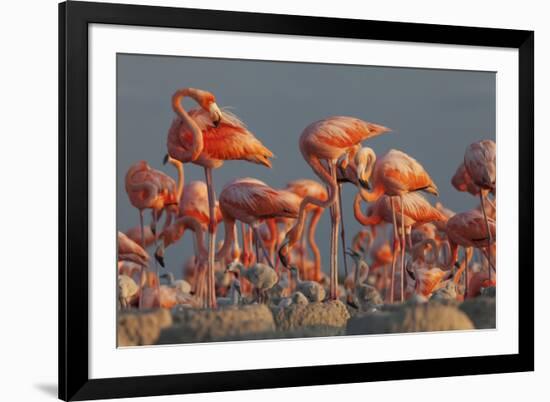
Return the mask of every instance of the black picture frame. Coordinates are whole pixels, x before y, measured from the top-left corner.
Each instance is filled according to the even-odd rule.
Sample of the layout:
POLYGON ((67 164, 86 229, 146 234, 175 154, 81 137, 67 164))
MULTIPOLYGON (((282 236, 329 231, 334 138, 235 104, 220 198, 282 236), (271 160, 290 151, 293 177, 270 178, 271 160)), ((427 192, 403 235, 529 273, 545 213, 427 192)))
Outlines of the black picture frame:
POLYGON ((534 31, 467 27, 251 13, 72 1, 59 4, 59 399, 78 400, 163 395, 221 391, 420 378, 528 371, 534 370, 534 68, 534 31), (518 354, 453 358, 288 368, 99 379, 89 379, 88 329, 88 281, 88 176, 88 27, 91 23, 156 27, 187 28, 207 30, 348 38, 514 48, 519 50, 519 262, 519 313, 518 354))

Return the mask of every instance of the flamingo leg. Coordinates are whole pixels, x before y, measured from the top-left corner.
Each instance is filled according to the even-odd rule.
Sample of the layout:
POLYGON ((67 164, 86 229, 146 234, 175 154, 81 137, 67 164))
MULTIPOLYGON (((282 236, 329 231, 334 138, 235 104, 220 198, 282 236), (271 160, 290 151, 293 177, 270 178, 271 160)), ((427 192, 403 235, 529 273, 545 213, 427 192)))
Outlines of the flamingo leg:
POLYGON ((274 266, 270 258, 269 253, 262 238, 258 228, 257 227, 253 227, 254 234, 256 239, 256 247, 257 261, 261 261, 259 253, 259 249, 261 248, 265 259, 266 259, 269 265, 274 270, 274 266))
MULTIPOLYGON (((487 232, 488 238, 487 249, 490 250, 490 246, 493 242, 492 235, 490 231, 487 215, 486 216, 485 204, 484 200, 485 198, 482 191, 480 191, 479 194, 481 204, 487 232)), ((489 281, 491 281, 492 277, 492 271, 491 266, 493 266, 491 263, 491 256, 489 251, 487 255, 487 256, 489 264, 489 271, 488 275, 489 277, 489 281)))
POLYGON ((393 225, 394 233, 394 237, 392 255, 392 265, 390 283, 390 303, 394 303, 394 292, 395 288, 394 283, 395 277, 396 259, 398 247, 399 237, 398 239, 397 226, 396 217, 393 197, 390 197, 392 212, 393 225))
MULTIPOLYGON (((159 265, 156 258, 154 258, 155 272, 157 279, 155 282, 155 290, 158 302, 159 303, 158 308, 160 308, 160 278, 159 265)), ((153 227, 155 227, 156 229, 157 223, 157 215, 154 209, 153 211, 153 227)), ((154 244, 155 250, 157 247, 157 242, 158 236, 156 230, 154 232, 154 244)))
MULTIPOLYGON (((140 282, 138 295, 139 299, 138 306, 139 309, 142 309, 142 304, 143 300, 142 295, 143 287, 141 284, 143 283, 145 271, 145 268, 142 264, 140 272, 140 282)), ((144 221, 143 210, 139 210, 140 221, 141 239, 141 245, 144 249, 145 248, 144 231, 144 221)))
POLYGON ((344 271, 346 279, 348 275, 348 271, 347 260, 345 250, 347 250, 345 233, 344 218, 341 208, 342 204, 342 197, 341 193, 342 189, 342 185, 338 184, 338 207, 340 212, 340 216, 341 232, 340 232, 342 243, 343 253, 344 271))
POLYGON ((464 248, 465 256, 464 261, 465 265, 465 269, 464 274, 465 274, 464 283, 464 299, 465 301, 468 295, 469 280, 468 275, 468 267, 469 263, 468 250, 467 248, 464 248))
POLYGON ((212 168, 204 167, 205 172, 208 196, 209 212, 209 228, 208 257, 206 281, 207 281, 207 306, 210 308, 216 308, 215 281, 214 275, 215 249, 216 228, 215 211, 215 195, 212 177, 212 168))
POLYGON ((402 304, 405 300, 405 260, 405 249, 406 245, 405 240, 405 216, 403 202, 403 195, 399 195, 399 200, 401 203, 401 302, 402 304))
POLYGON ((405 256, 405 250, 406 244, 405 235, 404 212, 403 196, 400 194, 401 212, 401 229, 402 233, 401 234, 401 259, 400 276, 401 274, 400 281, 400 298, 401 302, 404 302, 404 280, 405 272, 404 274, 405 256))
POLYGON ((258 263, 261 263, 261 258, 259 250, 259 237, 257 232, 254 227, 253 232, 254 230, 254 244, 255 248, 256 260, 258 263))
MULTIPOLYGON (((338 267, 337 263, 338 259, 338 236, 339 216, 340 212, 339 208, 338 197, 331 207, 331 218, 332 222, 331 239, 331 248, 330 253, 331 257, 330 266, 330 300, 337 300, 338 278, 338 267)), ((333 184, 333 188, 337 189, 336 176, 336 165, 335 161, 330 161, 330 171, 333 184)))

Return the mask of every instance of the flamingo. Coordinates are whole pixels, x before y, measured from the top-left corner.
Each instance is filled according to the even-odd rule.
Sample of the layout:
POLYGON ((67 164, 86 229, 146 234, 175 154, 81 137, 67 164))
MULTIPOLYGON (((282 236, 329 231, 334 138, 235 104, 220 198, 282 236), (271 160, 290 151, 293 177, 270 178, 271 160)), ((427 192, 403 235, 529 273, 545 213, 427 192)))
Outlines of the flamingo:
MULTIPOLYGON (((462 246, 466 248, 472 247, 477 248, 483 251, 483 247, 487 247, 487 254, 490 254, 490 246, 494 241, 496 233, 496 224, 495 220, 488 218, 476 209, 473 209, 468 211, 456 214, 447 221, 446 230, 451 250, 450 265, 456 263, 458 256, 458 246, 462 246)), ((465 273, 466 281, 465 288, 468 293, 468 272, 465 273)), ((468 261, 468 253, 466 253, 465 269, 467 272, 468 261)), ((489 273, 493 267, 488 256, 489 266, 489 273)), ((489 281, 491 279, 489 274, 489 281)))
POLYGON ((176 91, 172 97, 172 107, 177 115, 169 130, 167 144, 169 155, 183 163, 192 162, 204 168, 208 193, 209 214, 210 218, 209 224, 208 259, 207 271, 208 307, 216 307, 214 280, 215 238, 216 231, 215 210, 216 197, 212 177, 212 169, 221 167, 225 160, 244 160, 271 168, 270 159, 274 154, 260 142, 246 127, 239 118, 226 110, 220 110, 212 93, 203 90, 192 88, 184 88, 176 91), (200 108, 187 112, 181 104, 184 97, 190 97, 199 104, 200 108))
POLYGON ((292 278, 296 284, 296 291, 301 293, 311 302, 320 302, 324 300, 325 296, 325 290, 321 284, 315 281, 311 281, 301 280, 299 273, 296 267, 290 266, 292 267, 288 268, 292 278))
POLYGON ((352 117, 344 116, 333 116, 313 123, 306 127, 300 137, 299 144, 302 155, 315 173, 327 187, 329 197, 325 200, 310 196, 306 196, 302 201, 297 222, 287 234, 279 250, 280 259, 285 261, 289 249, 300 239, 305 221, 307 204, 313 204, 323 208, 330 207, 331 213, 330 276, 330 284, 329 299, 337 300, 338 278, 337 258, 338 246, 337 236, 340 213, 339 198, 339 188, 337 180, 337 163, 342 159, 339 167, 346 168, 349 161, 358 150, 362 141, 382 134, 389 131, 388 128, 352 117))
MULTIPOLYGON (((325 209, 314 204, 310 204, 305 207, 306 214, 308 212, 311 216, 307 230, 307 239, 314 258, 314 274, 312 279, 316 281, 320 281, 321 271, 321 256, 318 245, 315 240, 315 232, 319 221, 325 209)), ((308 179, 298 179, 288 183, 286 189, 298 195, 303 199, 309 196, 325 201, 327 200, 328 196, 326 189, 321 184, 316 181, 308 179)))
POLYGON ((139 294, 140 288, 133 279, 129 276, 123 274, 118 276, 118 295, 120 303, 122 309, 127 309, 132 302, 139 294))
MULTIPOLYGON (((171 177, 160 171, 153 169, 144 161, 139 161, 131 166, 127 172, 125 179, 125 188, 131 204, 138 209, 140 217, 141 239, 141 246, 145 248, 145 235, 143 214, 145 209, 152 209, 153 222, 152 231, 155 232, 157 218, 164 209, 177 204, 182 191, 181 181, 177 184, 171 177)), ((171 215, 168 211, 167 224, 171 215)), ((158 265, 157 267, 157 276, 158 274, 158 265)), ((154 237, 156 243, 156 235, 154 237)))
MULTIPOLYGON (((489 219, 486 212, 485 201, 489 192, 495 192, 496 188, 496 145, 494 141, 490 140, 483 140, 470 144, 466 149, 464 157, 464 165, 467 172, 470 176, 474 184, 480 188, 479 197, 485 223, 487 239, 488 259, 489 264, 491 267, 491 257, 489 251, 493 236, 490 228, 489 219)), ((489 280, 491 280, 491 269, 489 269, 489 280)))
POLYGON ((287 190, 275 189, 256 179, 250 178, 241 178, 232 181, 225 185, 220 195, 219 200, 224 223, 225 233, 223 245, 216 255, 216 260, 226 258, 236 237, 234 228, 237 220, 250 226, 260 244, 265 257, 273 268, 273 265, 269 258, 269 254, 262 240, 259 230, 261 220, 280 217, 297 218, 302 198, 287 190))
POLYGON ((217 302, 218 306, 235 306, 240 304, 242 295, 241 292, 241 288, 240 281, 235 278, 231 283, 228 297, 218 297, 217 302))
POLYGON ((396 207, 393 201, 393 197, 388 195, 381 195, 369 208, 368 217, 363 214, 360 207, 361 200, 365 197, 364 191, 360 190, 355 198, 354 205, 354 214, 356 219, 363 225, 377 225, 383 222, 394 223, 394 244, 392 262, 392 268, 390 282, 390 302, 394 301, 394 280, 395 274, 396 252, 398 244, 397 233, 397 227, 401 227, 402 237, 402 249, 401 286, 401 301, 404 301, 404 262, 405 230, 410 228, 415 225, 419 225, 423 223, 446 220, 446 217, 429 203, 423 196, 416 192, 405 192, 400 195, 400 202, 396 207))
POLYGON ((117 234, 118 261, 129 261, 133 262, 142 266, 146 266, 149 260, 149 256, 145 249, 138 244, 138 243, 131 239, 123 233, 119 231, 117 234))
POLYGON ((247 279, 256 289, 258 296, 258 302, 266 301, 266 292, 274 286, 278 281, 277 275, 274 269, 265 264, 257 263, 253 266, 247 269, 238 261, 234 261, 228 265, 226 272, 231 272, 247 279))

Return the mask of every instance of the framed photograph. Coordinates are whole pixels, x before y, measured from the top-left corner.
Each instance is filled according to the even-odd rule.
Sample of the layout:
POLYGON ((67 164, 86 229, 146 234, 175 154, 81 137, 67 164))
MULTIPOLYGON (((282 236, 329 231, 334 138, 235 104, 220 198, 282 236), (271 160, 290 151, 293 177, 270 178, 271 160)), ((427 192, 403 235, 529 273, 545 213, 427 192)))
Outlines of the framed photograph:
POLYGON ((59 267, 59 397, 65 401, 526 371, 534 370, 533 152, 534 126, 534 32, 527 31, 68 1, 59 5, 60 238, 59 267))

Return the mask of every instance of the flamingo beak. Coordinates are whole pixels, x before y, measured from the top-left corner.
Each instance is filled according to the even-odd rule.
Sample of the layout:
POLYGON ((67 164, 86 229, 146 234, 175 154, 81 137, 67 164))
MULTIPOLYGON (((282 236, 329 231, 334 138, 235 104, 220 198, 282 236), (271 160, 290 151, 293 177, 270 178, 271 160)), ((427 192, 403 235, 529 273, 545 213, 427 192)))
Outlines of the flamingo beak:
POLYGON ((360 186, 370 191, 371 190, 371 186, 368 180, 364 180, 360 178, 358 178, 358 179, 360 186))
POLYGON ((162 268, 165 268, 164 254, 164 250, 163 246, 159 246, 156 250, 154 256, 155 256, 155 260, 160 264, 162 268))
POLYGON ((281 262, 286 269, 289 269, 288 264, 288 259, 286 255, 286 254, 288 251, 288 244, 289 240, 287 239, 285 239, 279 249, 278 254, 281 262))
POLYGON ((169 158, 169 154, 166 154, 163 159, 163 165, 165 165, 168 163, 170 156, 169 158))
POLYGON ((222 117, 222 113, 221 111, 215 102, 214 102, 210 104, 209 110, 211 119, 213 123, 214 127, 218 127, 221 121, 222 117))

